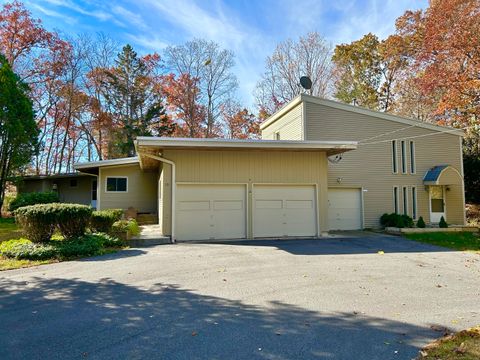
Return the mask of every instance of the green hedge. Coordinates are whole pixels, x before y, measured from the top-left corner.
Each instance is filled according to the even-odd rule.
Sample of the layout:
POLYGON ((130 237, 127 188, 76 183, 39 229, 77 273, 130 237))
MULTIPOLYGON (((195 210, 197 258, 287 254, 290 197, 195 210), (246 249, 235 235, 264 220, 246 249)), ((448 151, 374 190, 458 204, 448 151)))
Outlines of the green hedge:
POLYGON ((122 241, 106 234, 99 233, 95 234, 90 234, 68 240, 56 240, 45 243, 34 243, 25 238, 6 241, 0 243, 0 255, 9 258, 32 260, 65 259, 86 256, 92 256, 102 254, 105 247, 118 247, 122 245, 122 241))
POLYGON ((92 213, 92 209, 87 205, 69 204, 54 203, 50 204, 41 204, 21 207, 14 212, 17 221, 21 226, 27 238, 36 243, 43 242, 48 242, 57 227, 65 238, 77 237, 84 234, 92 213))
POLYGON ((123 215, 123 209, 106 209, 108 210, 93 211, 90 223, 90 227, 92 231, 101 232, 107 233, 111 231, 113 224, 121 219, 123 215))
POLYGON ((115 232, 125 232, 129 231, 130 235, 134 235, 135 236, 140 234, 140 229, 138 224, 136 220, 134 219, 131 219, 127 220, 120 220, 114 223, 112 227, 112 231, 115 232))
POLYGON ((394 213, 388 214, 386 213, 381 216, 380 221, 381 225, 385 227, 411 228, 415 225, 412 218, 407 215, 394 213))
POLYGON ((32 192, 30 193, 20 193, 10 202, 8 207, 9 211, 13 212, 19 208, 24 206, 28 206, 38 204, 43 204, 54 203, 59 202, 59 198, 57 192, 32 192))

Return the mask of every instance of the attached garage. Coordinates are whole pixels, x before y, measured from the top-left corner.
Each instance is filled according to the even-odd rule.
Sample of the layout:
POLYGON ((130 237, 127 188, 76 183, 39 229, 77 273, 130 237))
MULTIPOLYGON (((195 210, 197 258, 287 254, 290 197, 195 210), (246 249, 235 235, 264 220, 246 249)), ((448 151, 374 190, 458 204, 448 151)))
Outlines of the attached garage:
POLYGON ((136 144, 141 168, 147 170, 158 170, 158 192, 159 224, 163 235, 171 236, 172 240, 248 239, 268 237, 278 238, 287 237, 318 237, 328 232, 328 162, 327 157, 355 149, 357 143, 331 141, 327 142, 282 140, 241 140, 156 138, 146 137, 137 139, 136 144))
POLYGON ((357 188, 329 188, 328 193, 328 208, 329 230, 357 230, 362 229, 362 204, 361 189, 357 188))
POLYGON ((315 236, 317 232, 316 200, 316 193, 315 186, 311 185, 254 185, 254 205, 253 216, 254 222, 253 227, 254 237, 305 237, 315 236))
POLYGON ((228 184, 177 184, 177 204, 176 208, 177 236, 178 240, 198 240, 221 239, 237 239, 246 238, 246 185, 228 184))

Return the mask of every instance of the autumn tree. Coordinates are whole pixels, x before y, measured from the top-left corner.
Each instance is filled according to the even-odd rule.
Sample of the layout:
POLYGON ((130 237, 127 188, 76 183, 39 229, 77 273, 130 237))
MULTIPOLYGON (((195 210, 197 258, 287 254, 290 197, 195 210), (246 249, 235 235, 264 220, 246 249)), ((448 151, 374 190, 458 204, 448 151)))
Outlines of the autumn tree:
POLYGON ((111 143, 111 155, 116 156, 135 156, 134 140, 138 136, 159 136, 171 134, 174 130, 174 125, 166 114, 160 93, 154 91, 156 78, 155 71, 158 66, 159 59, 157 55, 140 58, 130 45, 126 45, 118 55, 114 67, 106 71, 106 80, 104 84, 104 95, 113 110, 113 117, 116 124, 115 138, 111 143))
POLYGON ((0 54, 0 208, 2 207, 4 199, 6 182, 12 175, 19 172, 23 167, 29 163, 36 149, 38 130, 34 118, 32 103, 28 96, 28 88, 13 71, 5 56, 0 54))
POLYGON ((301 37, 296 41, 289 39, 277 45, 272 55, 266 58, 265 72, 262 75, 260 80, 257 84, 255 94, 257 106, 270 114, 274 113, 276 110, 299 94, 301 90, 299 83, 300 76, 308 76, 312 81, 312 88, 306 91, 308 94, 321 97, 327 97, 329 90, 332 76, 331 67, 331 46, 317 32, 313 32, 301 37))
MULTIPOLYGON (((206 126, 203 135, 206 137, 214 137, 218 135, 217 129, 221 106, 232 97, 238 86, 236 77, 232 71, 234 64, 234 53, 225 49, 221 49, 217 43, 200 39, 195 39, 180 45, 167 47, 165 51, 165 59, 168 69, 185 81, 197 79, 194 85, 200 90, 198 96, 196 96, 198 104, 204 107, 206 111, 206 126)), ((193 94, 193 90, 188 90, 189 93, 193 94)))
POLYGON ((199 99, 200 95, 199 78, 194 78, 187 74, 176 76, 173 74, 169 74, 163 77, 163 90, 166 96, 169 111, 171 112, 177 125, 175 136, 195 138, 201 137, 205 137, 207 125, 206 116, 207 111, 204 105, 200 104, 199 99))
POLYGON ((233 101, 226 103, 222 106, 221 110, 224 126, 224 137, 231 139, 252 139, 259 138, 260 134, 260 120, 246 108, 242 108, 239 103, 233 101))

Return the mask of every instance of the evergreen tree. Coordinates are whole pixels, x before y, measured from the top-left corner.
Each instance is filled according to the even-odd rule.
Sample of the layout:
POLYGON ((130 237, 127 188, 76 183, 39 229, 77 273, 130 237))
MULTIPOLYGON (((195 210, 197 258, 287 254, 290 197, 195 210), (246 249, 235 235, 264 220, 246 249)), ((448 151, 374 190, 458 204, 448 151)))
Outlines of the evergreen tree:
POLYGON ((113 140, 110 145, 110 157, 129 156, 135 156, 134 140, 138 136, 159 136, 170 135, 174 130, 174 124, 166 114, 158 87, 158 76, 154 73, 159 63, 154 59, 140 58, 130 45, 126 45, 116 59, 114 67, 106 72, 105 91, 105 96, 112 110, 112 113, 116 126, 113 130, 113 140))
POLYGON ((19 172, 24 166, 28 165, 37 149, 38 137, 39 132, 34 119, 34 113, 32 107, 32 103, 28 96, 28 88, 13 71, 6 58, 0 54, 0 209, 3 204, 6 183, 9 178, 19 172))

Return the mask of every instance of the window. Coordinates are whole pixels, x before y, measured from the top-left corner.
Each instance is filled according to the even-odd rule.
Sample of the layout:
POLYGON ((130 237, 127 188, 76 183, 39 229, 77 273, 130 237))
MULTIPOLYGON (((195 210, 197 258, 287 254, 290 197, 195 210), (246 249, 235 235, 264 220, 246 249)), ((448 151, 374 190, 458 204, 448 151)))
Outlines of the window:
POLYGON ((393 173, 397 173, 398 172, 397 165, 397 147, 396 140, 393 140, 392 143, 392 169, 393 173))
POLYGON ((404 215, 408 215, 408 190, 406 186, 405 185, 402 189, 403 201, 403 213, 404 215))
POLYGON ((394 209, 394 213, 399 213, 399 204, 398 199, 399 197, 398 188, 396 185, 393 189, 393 193, 394 209))
POLYGON ((407 167, 406 150, 406 142, 402 140, 401 143, 401 160, 402 172, 403 174, 407 173, 407 167))
POLYGON ((106 192, 127 192, 127 177, 107 177, 106 182, 106 192))
POLYGON ((412 187, 411 192, 412 190, 412 217, 413 219, 417 219, 417 198, 416 187, 412 187))
POLYGON ((76 187, 78 186, 77 179, 71 179, 70 182, 70 187, 76 187))
POLYGON ((97 199, 97 180, 93 180, 91 184, 91 196, 93 201, 96 201, 97 199))
POLYGON ((410 141, 410 170, 411 174, 415 174, 416 170, 415 161, 415 145, 414 141, 410 141))
POLYGON ((274 139, 276 140, 280 140, 280 132, 275 132, 274 135, 274 139))

